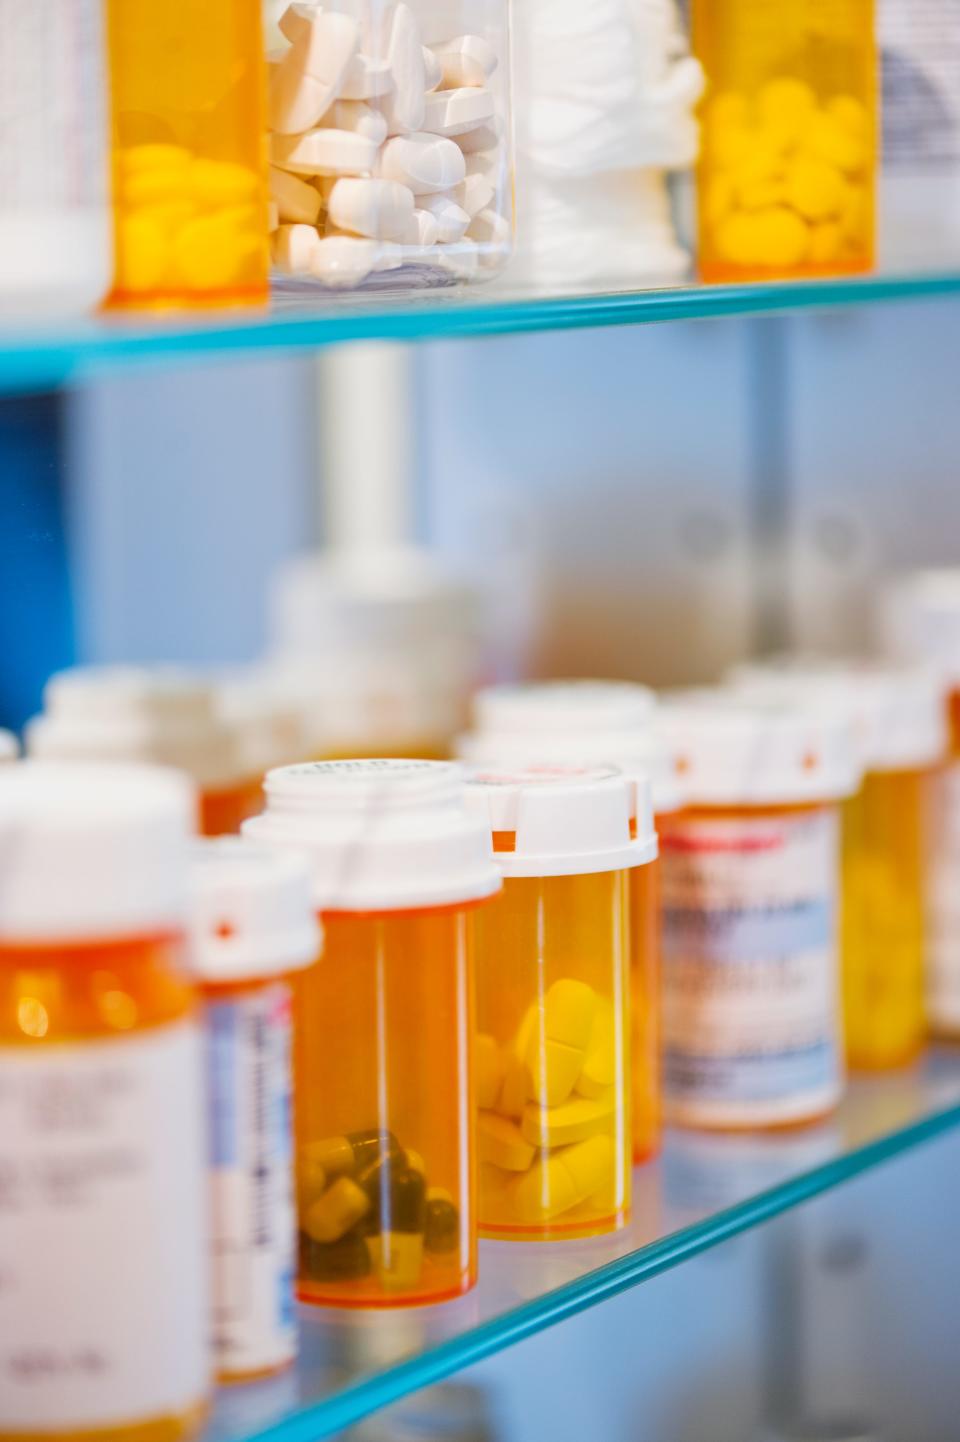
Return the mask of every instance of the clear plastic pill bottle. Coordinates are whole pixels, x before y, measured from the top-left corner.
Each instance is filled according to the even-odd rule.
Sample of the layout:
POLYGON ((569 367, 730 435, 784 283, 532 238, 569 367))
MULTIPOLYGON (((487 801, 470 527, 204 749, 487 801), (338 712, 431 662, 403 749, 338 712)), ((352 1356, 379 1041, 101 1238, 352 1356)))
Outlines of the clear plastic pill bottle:
POLYGON ((212 1193, 213 1337, 219 1382, 247 1381, 279 1371, 295 1359, 297 1344, 294 1292, 296 1238, 292 1130, 292 977, 319 957, 321 942, 306 860, 294 853, 265 848, 233 836, 197 843, 193 871, 192 964, 203 997, 206 1034, 210 1167, 212 1193))
MULTIPOLYGON (((655 829, 659 831, 660 819, 676 812, 682 806, 682 792, 669 752, 657 728, 657 700, 654 691, 633 682, 570 680, 487 687, 478 692, 473 702, 473 730, 458 738, 457 755, 478 767, 521 767, 533 765, 613 765, 641 786, 637 811, 642 813, 647 784, 651 787, 655 829)), ((660 941, 659 863, 655 861, 632 869, 629 876, 630 924, 632 1119, 634 1162, 642 1163, 658 1153, 661 1136, 660 941)))
POLYGON ((0 1432, 4 1442, 79 1437, 119 1442, 174 1442, 199 1427, 210 1383, 207 1217, 200 1029, 184 953, 193 798, 183 777, 151 768, 26 762, 0 770, 0 1131, 4 1184, 0 1194, 0 1432))
POLYGON ((34 0, 26 7, 14 0, 0 0, 0 93, 3 97, 3 121, 0 136, 0 316, 10 317, 82 311, 96 305, 109 287, 112 255, 109 183, 106 63, 101 0, 74 0, 65 10, 61 0, 34 0))
POLYGON ((843 1077, 841 1001, 837 935, 840 862, 839 803, 858 783, 856 757, 849 728, 833 718, 795 708, 740 701, 728 694, 706 692, 664 707, 663 726, 689 801, 686 810, 664 821, 660 836, 664 939, 664 1082, 667 1117, 678 1124, 727 1129, 790 1126, 824 1117, 839 1101, 843 1077))
POLYGON ((36 758, 145 762, 175 767, 189 774, 198 796, 198 826, 204 836, 237 833, 242 821, 262 806, 262 772, 254 768, 243 729, 220 716, 217 688, 203 679, 171 667, 78 667, 51 677, 44 694, 44 712, 27 727, 27 752, 36 758))
POLYGON ((841 956, 847 1063, 854 1068, 883 1069, 909 1063, 921 1051, 926 1034, 924 995, 926 936, 926 805, 931 786, 937 786, 946 754, 947 732, 942 690, 935 678, 917 669, 872 663, 787 655, 736 669, 732 680, 741 694, 835 711, 853 727, 864 773, 860 788, 843 804, 841 815, 842 857, 841 956))
POLYGON ((550 1240, 603 1234, 626 1224, 631 1207, 629 887, 630 870, 654 861, 658 844, 651 828, 638 838, 631 834, 636 786, 613 768, 544 767, 510 772, 476 771, 468 788, 468 804, 491 830, 504 891, 477 919, 477 1078, 480 1235, 509 1239, 550 1240))
POLYGON ((323 914, 324 958, 296 979, 294 1059, 299 1239, 298 1292, 302 1301, 326 1305, 380 1307, 438 1302, 465 1293, 476 1280, 476 1221, 473 1188, 473 942, 476 908, 501 887, 487 829, 465 809, 460 768, 436 761, 358 760, 283 767, 267 776, 267 811, 244 825, 244 834, 263 843, 307 852, 316 908, 323 914))
POLYGON ((733 282, 862 272, 873 268, 877 155, 877 68, 873 0, 706 0, 692 0, 694 48, 707 73, 708 89, 703 118, 703 145, 698 179, 700 272, 706 282, 733 282))
POLYGON ((510 256, 513 237, 513 164, 510 107, 510 37, 508 0, 338 0, 316 9, 290 3, 278 16, 281 47, 269 56, 268 111, 273 263, 278 281, 340 291, 360 287, 419 288, 484 279, 500 271, 510 256))
POLYGON ((113 178, 116 264, 111 303, 116 306, 200 306, 262 302, 266 299, 268 266, 266 174, 263 136, 265 116, 262 22, 259 0, 163 0, 106 0, 112 99, 113 178))

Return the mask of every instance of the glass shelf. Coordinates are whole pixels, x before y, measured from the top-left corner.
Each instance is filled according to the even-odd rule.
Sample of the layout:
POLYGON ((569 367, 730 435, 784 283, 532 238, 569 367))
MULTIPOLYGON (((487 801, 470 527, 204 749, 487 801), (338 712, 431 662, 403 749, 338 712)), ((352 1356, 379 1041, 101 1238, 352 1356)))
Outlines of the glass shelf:
POLYGON ((628 1228, 612 1237, 558 1244, 481 1243, 480 1283, 472 1295, 447 1306, 392 1313, 343 1313, 301 1308, 301 1356, 297 1368, 276 1379, 221 1391, 204 1442, 310 1442, 333 1435, 373 1411, 606 1300, 889 1159, 960 1124, 960 1050, 937 1049, 914 1069, 890 1075, 854 1078, 839 1113, 824 1125, 767 1136, 669 1133, 661 1160, 635 1172, 633 1220, 628 1228))
POLYGON ((403 300, 377 293, 336 302, 315 300, 298 293, 280 294, 264 312, 222 312, 196 317, 117 317, 0 328, 0 393, 43 389, 143 362, 168 362, 257 352, 307 350, 348 340, 373 339, 415 340, 470 337, 704 318, 744 316, 942 296, 960 292, 959 272, 915 275, 887 275, 743 286, 687 286, 669 289, 552 295, 522 292, 499 283, 467 293, 457 287, 403 300))

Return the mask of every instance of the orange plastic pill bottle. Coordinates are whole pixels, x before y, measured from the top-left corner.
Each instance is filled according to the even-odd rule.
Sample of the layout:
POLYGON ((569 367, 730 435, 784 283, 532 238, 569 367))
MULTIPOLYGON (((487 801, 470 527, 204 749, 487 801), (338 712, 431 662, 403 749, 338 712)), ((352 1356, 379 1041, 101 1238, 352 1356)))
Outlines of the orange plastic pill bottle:
POLYGON ((202 678, 171 667, 77 667, 53 676, 44 690, 44 712, 27 726, 27 750, 35 758, 143 762, 175 767, 187 773, 197 790, 199 831, 208 836, 236 833, 242 821, 262 805, 262 775, 253 770, 241 729, 219 715, 217 689, 202 678))
POLYGON ((111 1442, 174 1442, 199 1426, 210 1384, 201 1040, 184 953, 193 798, 183 778, 158 769, 27 762, 0 771, 0 1136, 4 1184, 0 1194, 0 1436, 7 1442, 70 1437, 111 1442))
POLYGON ((667 1118, 679 1124, 726 1129, 791 1126, 827 1115, 839 1100, 844 1080, 838 926, 840 801, 854 791, 859 779, 858 758, 850 728, 844 721, 796 707, 754 704, 729 693, 704 692, 663 707, 663 728, 685 786, 688 809, 665 822, 661 834, 664 940, 664 1081, 667 1118))
MULTIPOLYGON (((487 687, 478 692, 473 702, 473 729, 458 739, 457 754, 465 761, 478 767, 548 765, 612 765, 651 791, 655 829, 659 831, 662 819, 679 811, 683 792, 669 752, 657 728, 657 694, 642 685, 620 681, 570 680, 487 687)), ((634 1161, 641 1164, 659 1153, 661 1137, 660 942, 659 862, 632 868, 629 879, 630 921, 632 1120, 634 1161)), ((643 793, 638 798, 638 811, 643 812, 643 793)))
POLYGON ((647 803, 644 835, 632 836, 636 785, 612 768, 555 767, 507 772, 475 772, 468 788, 468 804, 489 825, 504 881, 504 891, 478 919, 477 984, 477 1078, 480 1231, 483 1236, 538 1240, 596 1235, 616 1229, 628 1221, 631 1202, 629 931, 628 881, 631 870, 655 860, 657 844, 647 803))
POLYGON ((267 845, 298 848, 309 857, 315 905, 323 917, 324 958, 296 980, 294 1026, 295 1119, 299 1234, 298 1295, 304 1301, 327 1305, 381 1307, 437 1302, 466 1292, 477 1279, 473 1160, 473 940, 478 904, 501 889, 488 831, 465 807, 462 773, 452 764, 411 760, 315 762, 271 771, 266 780, 267 809, 244 825, 244 834, 267 845))
POLYGON ((192 962, 204 1000, 212 1199, 213 1339, 219 1382, 247 1381, 282 1370, 296 1356, 297 1340, 293 1285, 296 1238, 294 1199, 292 1116, 292 976, 318 959, 321 943, 306 861, 294 853, 264 848, 238 838, 229 837, 197 843, 193 876, 192 962))

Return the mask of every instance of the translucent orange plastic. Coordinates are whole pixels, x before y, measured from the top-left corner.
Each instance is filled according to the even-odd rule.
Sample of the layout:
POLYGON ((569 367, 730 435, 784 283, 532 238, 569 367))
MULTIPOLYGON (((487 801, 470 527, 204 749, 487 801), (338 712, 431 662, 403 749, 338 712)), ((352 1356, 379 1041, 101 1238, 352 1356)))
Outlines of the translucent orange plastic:
POLYGON ((915 1058, 923 1045, 925 1030, 924 993, 924 794, 928 773, 924 771, 868 772, 860 792, 842 807, 842 875, 841 948, 846 1051, 849 1064, 856 1068, 882 1069, 906 1064, 915 1058))
POLYGON ((225 789, 201 791, 199 799, 199 822, 201 834, 208 837, 238 834, 243 821, 259 813, 263 809, 264 799, 262 780, 258 777, 225 789))
POLYGON ((660 904, 659 863, 655 862, 634 868, 630 873, 630 998, 632 1025, 631 1071, 632 1079, 633 1158, 636 1163, 643 1163, 658 1154, 661 1145, 660 978, 660 904))
MULTIPOLYGON (((160 936, 117 942, 24 946, 0 945, 0 1047, 30 1047, 102 1040, 176 1022, 194 1011, 195 997, 182 966, 182 946, 178 937, 160 936)), ((37 1442, 40 1435, 49 1442, 174 1442, 199 1430, 207 1404, 200 1398, 194 1407, 180 1414, 133 1420, 128 1424, 106 1428, 36 1433, 0 1432, 0 1442, 37 1442)))
POLYGON ((465 1293, 476 1281, 476 1227, 474 1207, 472 1073, 473 1004, 472 956, 473 908, 449 907, 387 914, 324 913, 325 950, 320 963, 296 977, 294 1015, 295 1122, 299 1227, 298 1294, 303 1301, 326 1305, 383 1307, 436 1302, 465 1293))
POLYGON ((693 0, 693 42, 708 78, 698 179, 700 272, 706 282, 736 282, 858 273, 873 268, 877 155, 877 93, 874 0, 693 0))
POLYGON ((107 17, 113 113, 113 172, 115 220, 115 281, 110 304, 203 307, 217 304, 260 303, 266 299, 268 267, 264 79, 261 0, 107 0, 107 17))
MULTIPOLYGON (((628 871, 584 875, 505 879, 504 890, 477 915, 477 941, 479 1228, 483 1236, 538 1240, 597 1235, 624 1225, 629 1218, 631 1161, 628 912, 628 871)), ((512 839, 497 835, 498 850, 512 849, 512 839)))

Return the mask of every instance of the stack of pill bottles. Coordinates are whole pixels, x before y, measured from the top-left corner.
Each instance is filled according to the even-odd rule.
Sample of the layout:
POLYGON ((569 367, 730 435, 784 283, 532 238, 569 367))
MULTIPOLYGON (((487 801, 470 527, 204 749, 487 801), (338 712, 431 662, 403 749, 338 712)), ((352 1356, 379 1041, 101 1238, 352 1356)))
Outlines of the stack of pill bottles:
MULTIPOLYGON (((643 811, 643 787, 651 785, 655 828, 682 806, 682 792, 669 752, 657 730, 656 694, 642 685, 618 681, 572 680, 487 687, 473 698, 473 730, 458 739, 457 754, 472 766, 524 767, 534 765, 614 765, 640 786, 637 811, 643 811)), ((632 1120, 634 1162, 642 1163, 658 1153, 661 1135, 660 945, 659 865, 654 862, 630 870, 630 921, 632 1120)))
POLYGON ((294 1015, 295 1126, 299 1233, 298 1296, 307 1303, 377 1307, 436 1302, 464 1294, 476 1282, 476 1221, 473 1204, 473 937, 481 905, 501 887, 487 828, 465 806, 462 773, 453 764, 418 760, 360 759, 275 769, 266 779, 267 810, 244 825, 244 834, 263 844, 307 852, 316 909, 321 913, 325 936, 323 961, 296 978, 294 1015))
POLYGON ((4 858, 0 902, 0 1124, 5 1166, 0 1212, 4 1285, 0 1290, 0 1434, 4 1439, 109 1438, 113 1442, 172 1442, 195 1430, 204 1412, 210 1381, 207 1227, 208 1203, 203 1131, 201 1031, 186 951, 194 801, 186 779, 158 768, 27 761, 0 769, 0 853, 4 858))
POLYGON ((947 1039, 960 1039, 960 891, 956 882, 960 871, 960 569, 930 569, 905 574, 888 585, 880 606, 879 627, 885 649, 893 658, 927 668, 941 685, 949 735, 949 756, 947 768, 929 789, 927 867, 927 1016, 932 1034, 947 1039))
POLYGON ((514 771, 474 771, 468 787, 468 806, 489 828, 504 883, 502 894, 479 916, 477 934, 477 1063, 480 1235, 517 1240, 550 1240, 603 1234, 626 1224, 631 1204, 630 1058, 628 920, 628 879, 633 868, 651 864, 658 854, 647 785, 641 788, 613 768, 545 767, 514 771), (633 835, 638 789, 643 792, 642 835, 633 835))
POLYGON ((295 853, 264 848, 234 836, 197 842, 193 869, 192 964, 204 1005, 212 1198, 213 1344, 219 1382, 247 1381, 277 1372, 295 1360, 297 1342, 294 1308, 295 1228, 292 1122, 292 976, 318 960, 321 940, 306 861, 295 853))
POLYGON ((172 668, 104 667, 78 667, 52 677, 44 691, 44 712, 27 726, 26 751, 35 758, 146 762, 173 766, 189 774, 197 789, 200 829, 205 836, 237 832, 243 819, 260 809, 262 776, 250 773, 242 731, 226 723, 218 713, 216 690, 204 680, 172 668))
POLYGON ((745 696, 834 710, 854 727, 863 771, 861 787, 842 807, 842 881, 841 950, 846 1058, 852 1068, 883 1069, 912 1062, 922 1048, 927 1032, 924 1000, 926 883, 926 810, 928 793, 941 773, 948 743, 941 687, 933 677, 917 669, 852 660, 832 660, 798 654, 740 666, 730 675, 733 686, 745 696))
POLYGON ((706 71, 708 83, 698 184, 700 271, 706 282, 729 282, 863 272, 874 264, 875 195, 878 155, 877 72, 873 0, 781 0, 773 7, 765 0, 693 0, 693 46, 706 71))
POLYGON ((158 5, 146 0, 106 0, 112 120, 115 274, 111 303, 116 306, 194 307, 263 302, 267 297, 268 259, 263 35, 260 0, 168 0, 158 5))
POLYGON ((851 727, 830 715, 739 700, 728 692, 697 692, 663 706, 661 724, 686 788, 687 808, 663 823, 660 836, 664 939, 664 1086, 667 1117, 678 1124, 720 1129, 775 1128, 817 1120, 830 1112, 840 1098, 843 1076, 841 1005, 837 934, 840 854, 839 804, 859 783, 857 758, 851 727))

